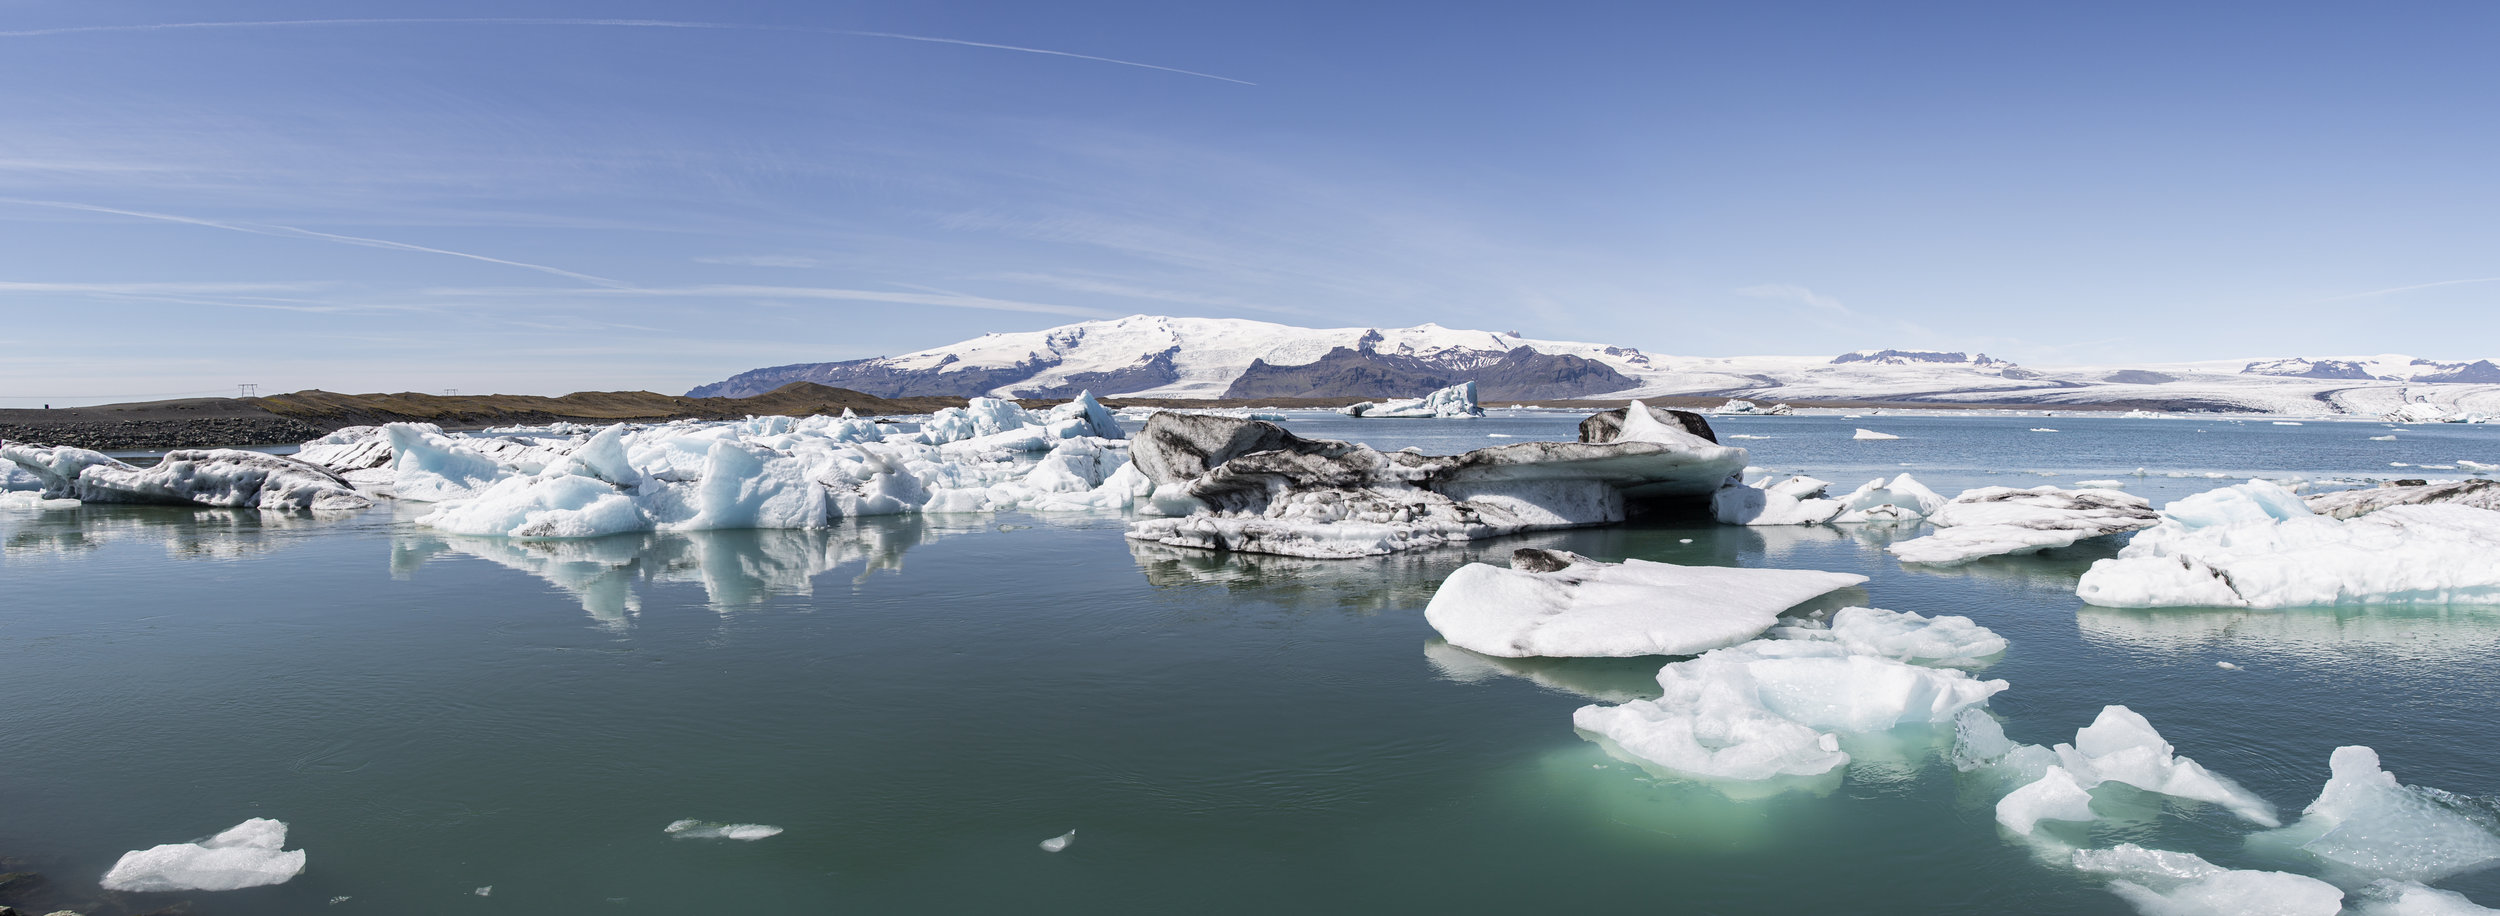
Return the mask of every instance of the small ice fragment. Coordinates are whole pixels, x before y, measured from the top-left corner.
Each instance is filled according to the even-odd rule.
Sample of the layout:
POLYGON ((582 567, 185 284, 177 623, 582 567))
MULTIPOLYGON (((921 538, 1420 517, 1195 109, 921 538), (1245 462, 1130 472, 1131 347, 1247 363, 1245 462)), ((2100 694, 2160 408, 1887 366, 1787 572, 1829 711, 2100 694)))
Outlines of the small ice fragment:
POLYGON ((1899 436, 1875 431, 1863 428, 1856 428, 1852 438, 1856 440, 1892 440, 1899 439, 1899 436))
POLYGON ((777 835, 783 832, 783 827, 760 824, 731 824, 708 822, 692 819, 682 819, 671 823, 664 828, 664 832, 674 837, 685 839, 719 839, 753 841, 777 835))
POLYGON ((2412 465, 2402 462, 2390 462, 2389 467, 2408 467, 2412 465))
POLYGON ((2370 441, 2397 441, 2397 437, 2392 434, 2388 435, 2368 437, 2370 441))
POLYGON ((330 898, 328 902, 331 905, 336 905, 352 899, 352 896, 343 895, 330 898))
POLYGON ((472 893, 477 896, 484 897, 491 896, 494 887, 490 885, 476 888, 472 893))
POLYGON ((2303 425, 2302 423, 2295 421, 2273 421, 2271 425, 2282 426, 2298 426, 2303 425))
POLYGON ((1489 438, 1515 438, 1512 434, 1491 433, 1486 435, 1489 438))
POLYGON ((1044 840, 1040 842, 1040 848, 1048 852, 1059 852, 1067 848, 1072 842, 1077 832, 1073 828, 1065 834, 1044 840))
POLYGON ((2052 433, 2059 432, 2060 430, 2052 428, 2031 428, 2030 432, 2047 433, 2052 433))
POLYGON ((1678 539, 1678 544, 1690 544, 1694 542, 1694 539, 1688 538, 1678 539))
POLYGON ((2216 661, 2217 668, 2228 670, 2242 670, 2241 666, 2228 661, 2216 661))
POLYGON ((125 853, 100 882, 105 889, 119 891, 222 891, 284 883, 304 871, 306 856, 305 850, 282 851, 288 827, 283 821, 256 817, 207 839, 193 843, 167 844, 125 853))

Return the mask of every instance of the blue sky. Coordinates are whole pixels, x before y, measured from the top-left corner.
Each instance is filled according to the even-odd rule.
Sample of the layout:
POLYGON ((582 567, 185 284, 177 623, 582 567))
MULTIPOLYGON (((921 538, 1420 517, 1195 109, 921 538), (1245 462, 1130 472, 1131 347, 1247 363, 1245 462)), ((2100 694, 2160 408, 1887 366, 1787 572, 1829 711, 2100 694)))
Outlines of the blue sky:
POLYGON ((0 0, 0 407, 294 388, 544 393, 633 387, 676 392, 750 367, 900 353, 976 335, 1137 313, 1246 317, 1317 326, 1439 324, 1632 345, 1667 355, 1829 353, 1873 346, 1978 350, 2032 364, 2405 352, 2446 359, 2500 356, 2500 5, 2218 4, 1483 4, 197 3, 0 0))

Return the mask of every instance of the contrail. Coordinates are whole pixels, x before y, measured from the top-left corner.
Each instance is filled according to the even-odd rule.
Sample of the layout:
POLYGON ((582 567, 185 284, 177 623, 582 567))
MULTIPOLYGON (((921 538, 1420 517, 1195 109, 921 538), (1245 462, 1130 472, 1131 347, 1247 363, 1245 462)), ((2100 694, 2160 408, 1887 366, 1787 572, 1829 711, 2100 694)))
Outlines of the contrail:
POLYGON ((1129 60, 1055 50, 942 37, 809 26, 792 26, 633 19, 551 18, 360 18, 236 21, 77 26, 24 30, 0 31, 0 38, 25 38, 90 33, 217 29, 406 25, 495 25, 680 29, 815 34, 884 39, 954 45, 1084 60, 1253 86, 1253 82, 1208 73, 1129 60))
POLYGON ((389 240, 328 233, 288 226, 227 222, 170 214, 122 209, 80 203, 0 197, 2 203, 115 215, 213 228, 259 235, 328 241, 361 246, 441 255, 531 270, 610 288, 623 288, 631 285, 624 282, 543 265, 389 240))

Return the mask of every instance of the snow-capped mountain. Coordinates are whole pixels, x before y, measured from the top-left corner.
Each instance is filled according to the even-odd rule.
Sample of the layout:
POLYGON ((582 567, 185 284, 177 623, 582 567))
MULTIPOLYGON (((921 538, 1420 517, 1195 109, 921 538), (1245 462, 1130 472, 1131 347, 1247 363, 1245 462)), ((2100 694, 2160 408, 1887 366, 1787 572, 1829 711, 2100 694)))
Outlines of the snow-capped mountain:
POLYGON ((1097 395, 1161 398, 1400 398, 1472 380, 1486 402, 1579 398, 1601 399, 1683 395, 1797 401, 1860 401, 2138 407, 2157 410, 2380 415, 2412 401, 2500 415, 2500 366, 2489 361, 2439 362, 2400 355, 2242 360, 2114 366, 2027 367, 1984 354, 1894 349, 1863 350, 1837 356, 1678 357, 1605 344, 1534 339, 1511 332, 1449 329, 1431 323, 1410 328, 1306 328, 1242 319, 1135 316, 1027 332, 995 334, 899 356, 756 369, 692 390, 694 396, 750 397, 801 380, 891 397, 927 395, 1052 397, 1089 389, 1097 395))

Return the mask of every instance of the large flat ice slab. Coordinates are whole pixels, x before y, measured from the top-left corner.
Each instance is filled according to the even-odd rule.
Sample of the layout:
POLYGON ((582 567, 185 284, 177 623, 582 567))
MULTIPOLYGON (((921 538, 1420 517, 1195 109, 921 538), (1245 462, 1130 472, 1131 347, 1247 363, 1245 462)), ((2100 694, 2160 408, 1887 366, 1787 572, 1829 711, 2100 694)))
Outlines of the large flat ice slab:
POLYGON ((1510 569, 1477 562, 1461 568, 1446 578, 1425 609, 1425 618, 1452 645, 1497 657, 1623 657, 1647 655, 1691 655, 1744 642, 1771 628, 1782 611, 1823 594, 1866 582, 1865 576, 1813 571, 1687 566, 1631 559, 1619 564, 1602 563, 1562 551, 1527 549, 1516 552, 1510 569))
POLYGON ((2137 534, 2116 558, 2097 561, 2077 583, 2078 597, 2104 607, 2176 607, 2209 606, 2265 608, 2379 604, 2500 604, 2500 512, 2454 504, 2394 505, 2342 520, 2314 513, 2299 497, 2273 483, 2254 481, 2182 499, 2165 508, 2162 523, 2137 534))
POLYGON ((2156 524, 2160 517, 2144 499, 2113 489, 2066 490, 2051 486, 2031 488, 1986 487, 1964 492, 1927 515, 1928 521, 1942 529, 1933 535, 1894 543, 1886 549, 1904 562, 1949 565, 1984 557, 2067 546, 2084 539, 2141 529, 2156 524))

